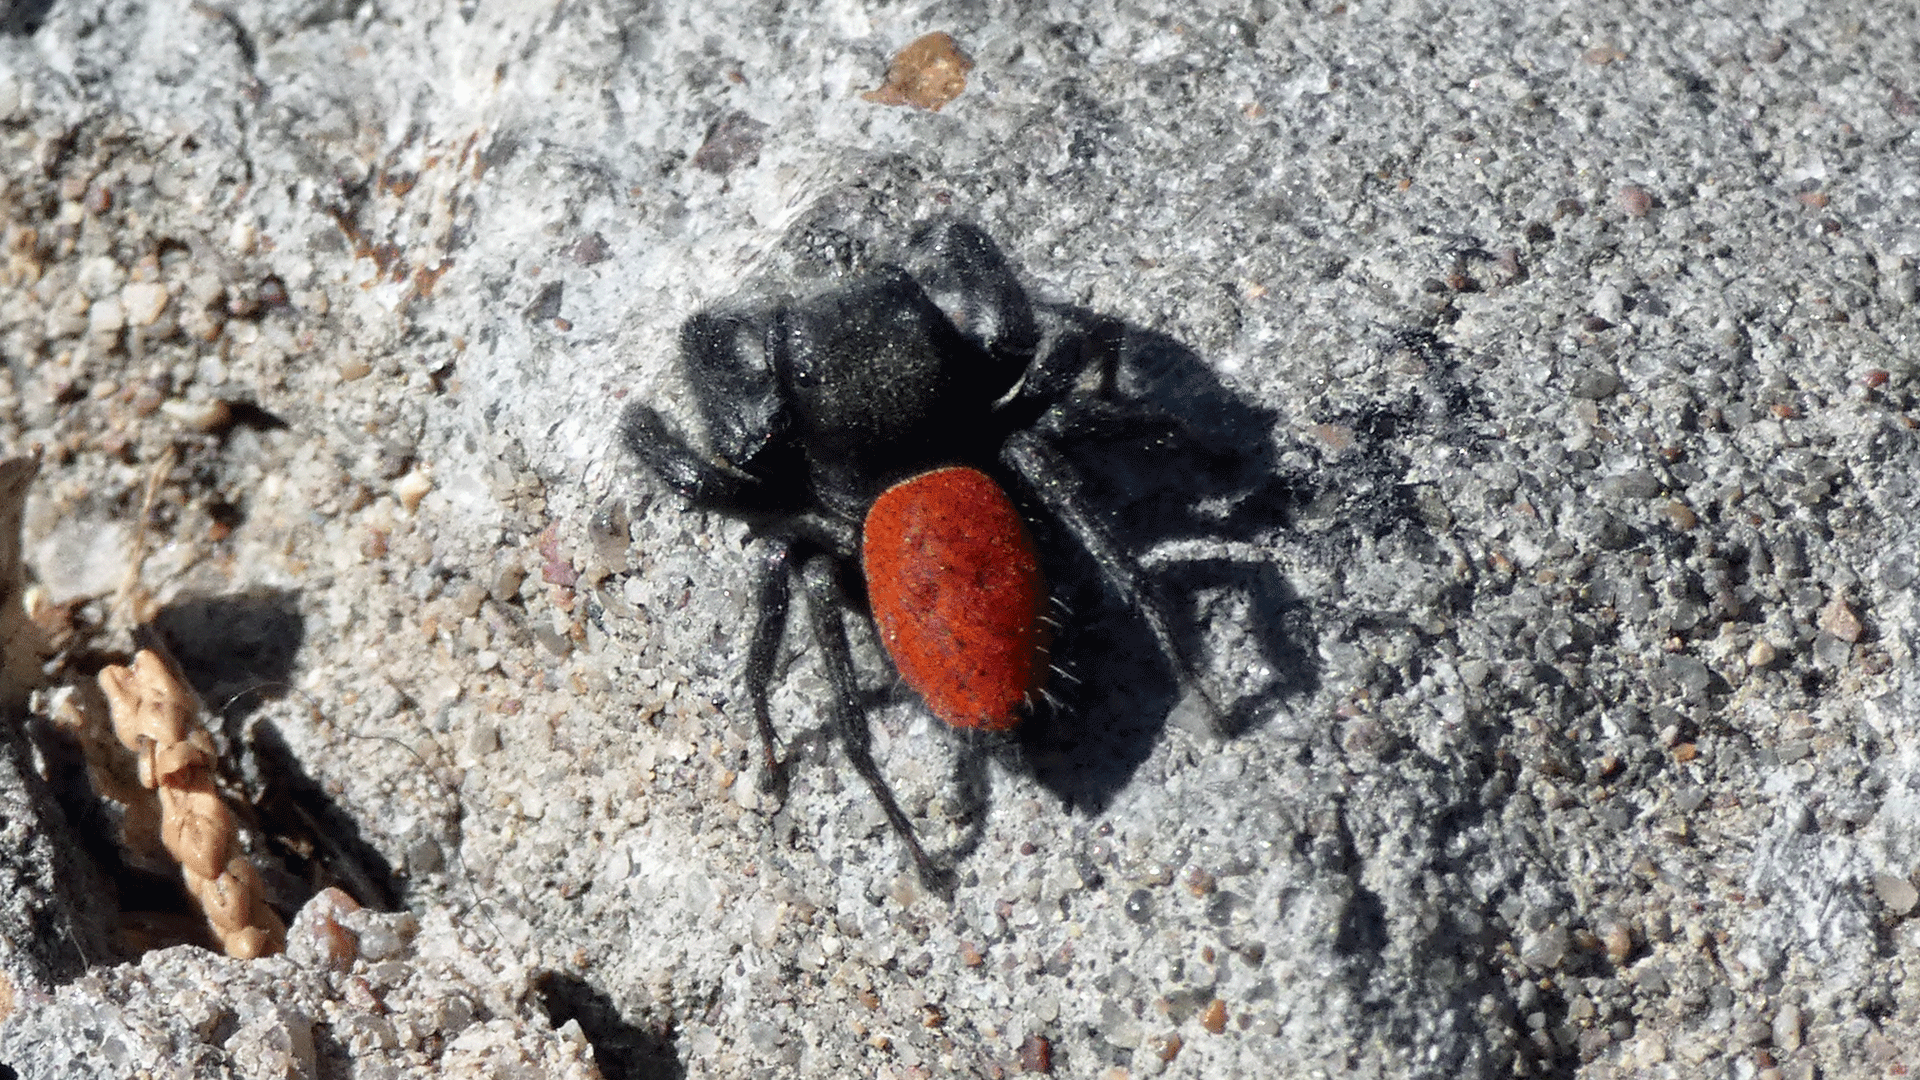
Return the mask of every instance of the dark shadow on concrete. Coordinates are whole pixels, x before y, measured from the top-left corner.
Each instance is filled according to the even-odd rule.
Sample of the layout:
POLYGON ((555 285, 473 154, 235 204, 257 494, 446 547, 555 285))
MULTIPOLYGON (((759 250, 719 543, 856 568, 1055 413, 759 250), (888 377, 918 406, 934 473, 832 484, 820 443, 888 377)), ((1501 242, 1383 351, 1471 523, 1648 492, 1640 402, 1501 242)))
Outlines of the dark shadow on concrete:
POLYGON ((548 971, 537 978, 536 989, 542 1007, 555 1027, 576 1020, 594 1051, 595 1061, 601 1074, 609 1080, 682 1080, 688 1074, 679 1059, 674 1033, 667 1027, 645 1027, 626 1020, 605 991, 575 976, 548 971))
POLYGON ((162 643, 207 707, 223 751, 244 779, 253 824, 278 863, 260 866, 274 905, 288 917, 315 892, 332 885, 344 889, 364 906, 385 912, 399 909, 405 891, 392 866, 364 838, 353 816, 342 809, 300 762, 270 715, 277 708, 311 708, 289 682, 306 634, 294 593, 266 588, 234 595, 186 597, 160 610, 146 630, 162 643))
MULTIPOLYGON (((1087 328, 1058 347, 1088 349, 1106 384, 1063 403, 1052 441, 1077 475, 1080 493, 1133 560, 1167 544, 1198 552, 1254 549, 1286 528, 1293 508, 1305 498, 1304 488, 1279 473, 1274 446, 1275 415, 1234 390, 1195 352, 1169 336, 1074 309, 1057 309, 1062 322, 1087 328)), ((1025 768, 1069 805, 1096 813, 1110 803, 1156 746, 1182 694, 1145 621, 1106 588, 1095 564, 1043 506, 1026 506, 1053 593, 1068 611, 1052 653, 1058 672, 1049 689, 1059 706, 1039 709, 1019 733, 1020 755, 1001 757, 1009 768, 1025 768)), ((1177 641, 1222 709, 1220 734, 1233 738, 1265 722, 1284 701, 1312 691, 1318 683, 1306 612, 1274 563, 1213 555, 1176 556, 1144 570, 1145 583, 1167 612, 1177 641), (1251 618, 1236 616, 1267 677, 1233 691, 1199 663, 1211 619, 1197 599, 1233 595, 1251 618)))
POLYGON ((259 825, 284 872, 268 878, 278 901, 296 909, 321 888, 340 887, 364 906, 383 911, 400 910, 406 889, 389 862, 365 840, 357 822, 327 795, 322 785, 305 771, 274 723, 263 719, 248 725, 244 751, 253 807, 259 825))
POLYGON ((254 703, 283 696, 304 638, 304 624, 293 593, 279 590, 264 589, 229 595, 186 597, 164 607, 150 623, 185 678, 211 710, 231 722, 225 705, 237 695, 244 695, 254 703))

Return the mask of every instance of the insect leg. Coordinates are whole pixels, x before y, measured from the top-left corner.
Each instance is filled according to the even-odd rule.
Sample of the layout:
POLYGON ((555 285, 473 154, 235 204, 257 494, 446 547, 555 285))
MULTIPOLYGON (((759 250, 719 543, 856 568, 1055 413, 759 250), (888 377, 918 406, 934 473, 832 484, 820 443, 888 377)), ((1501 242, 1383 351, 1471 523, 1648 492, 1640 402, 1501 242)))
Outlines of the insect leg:
POLYGON ((833 694, 832 717, 849 761, 875 797, 891 825, 908 848, 924 886, 944 896, 950 888, 950 873, 937 869, 924 850, 910 822, 872 758, 870 730, 859 697, 843 615, 845 600, 834 573, 834 562, 822 553, 807 559, 800 572, 813 633, 820 648, 833 694))
POLYGON ((678 428, 648 405, 636 402, 622 416, 621 434, 629 450, 677 493, 695 505, 709 506, 745 503, 755 483, 749 479, 723 467, 709 456, 692 447, 678 428))
POLYGON ((1079 480, 1072 468, 1046 441, 1024 430, 1010 437, 1002 450, 1003 463, 1025 484, 1028 490, 1074 537, 1095 563, 1109 588, 1144 620, 1183 694, 1196 694, 1216 735, 1227 731, 1219 704, 1206 689, 1175 640, 1164 604, 1081 496, 1079 480))
POLYGON ((762 789, 784 796, 786 784, 784 765, 777 753, 777 741, 770 715, 768 691, 779 646, 783 638, 788 614, 792 568, 793 541, 786 537, 766 538, 756 573, 756 618, 748 652, 745 679, 765 757, 765 767, 761 780, 762 789))

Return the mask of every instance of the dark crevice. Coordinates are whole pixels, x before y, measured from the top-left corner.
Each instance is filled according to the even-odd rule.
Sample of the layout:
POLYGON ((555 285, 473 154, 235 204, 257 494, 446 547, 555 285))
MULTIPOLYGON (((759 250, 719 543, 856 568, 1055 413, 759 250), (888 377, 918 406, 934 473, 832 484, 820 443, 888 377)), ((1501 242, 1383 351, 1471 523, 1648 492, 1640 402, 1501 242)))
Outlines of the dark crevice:
POLYGON ((54 0, 9 0, 4 13, 0 13, 0 33, 16 36, 30 36, 44 24, 54 5, 54 0))

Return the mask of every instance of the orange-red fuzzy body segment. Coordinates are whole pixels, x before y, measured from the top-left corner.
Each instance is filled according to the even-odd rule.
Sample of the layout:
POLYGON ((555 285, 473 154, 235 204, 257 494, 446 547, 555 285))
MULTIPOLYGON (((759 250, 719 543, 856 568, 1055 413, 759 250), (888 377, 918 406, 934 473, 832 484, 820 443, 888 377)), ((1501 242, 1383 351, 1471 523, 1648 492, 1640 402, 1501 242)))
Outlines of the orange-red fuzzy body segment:
POLYGON ((1042 622, 1047 596, 1034 545, 1013 503, 995 481, 976 469, 950 466, 912 477, 884 491, 869 510, 864 526, 863 561, 871 607, 883 643, 903 679, 939 718, 954 726, 1006 730, 1018 724, 1026 698, 1041 688, 1048 668, 1048 635, 1042 622))

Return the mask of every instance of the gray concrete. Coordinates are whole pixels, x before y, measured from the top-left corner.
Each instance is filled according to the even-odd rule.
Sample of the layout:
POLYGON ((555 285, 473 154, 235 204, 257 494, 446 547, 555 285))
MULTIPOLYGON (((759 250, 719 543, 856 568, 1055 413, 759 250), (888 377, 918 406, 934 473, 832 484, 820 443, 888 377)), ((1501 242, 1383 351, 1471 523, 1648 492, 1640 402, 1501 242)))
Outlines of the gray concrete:
MULTIPOLYGON (((250 966, 178 948, 58 986, 60 956, 0 948, 14 990, 0 1055, 19 1075, 568 1075, 730 1077, 1003 1075, 1046 1040, 1060 1076, 1857 1077, 1917 1064, 1920 730, 1916 644, 1920 23, 1906 5, 1781 3, 1699 15, 1642 4, 1246 4, 1217 16, 1086 6, 489 3, 400 4, 55 0, 37 30, 0 35, 2 451, 49 448, 25 521, 28 565, 55 599, 93 596, 56 687, 129 640, 115 607, 148 476, 170 446, 142 570, 170 639, 228 725, 237 786, 300 789, 320 860, 349 892, 398 891, 412 915, 366 916, 350 968, 328 968, 311 911, 289 957, 250 966), (995 235, 1037 296, 1127 324, 1121 395, 1179 417, 1185 436, 1095 440, 1074 450, 1116 526, 1169 592, 1237 731, 1217 741, 1176 700, 1142 630, 1068 570, 1074 707, 988 766, 984 809, 955 779, 974 748, 890 690, 883 657, 857 634, 882 768, 933 847, 973 844, 952 904, 922 893, 868 794, 821 735, 825 684, 804 634, 792 634, 773 706, 799 758, 784 806, 760 797, 741 671, 751 557, 741 524, 688 509, 637 471, 612 436, 626 398, 687 415, 672 356, 679 321, 743 288, 800 288, 875 259, 935 213, 970 219, 995 235), (863 101, 901 44, 946 29, 975 61, 966 92, 936 114, 863 101)), ((50 687, 28 732, 57 742, 50 687)))

